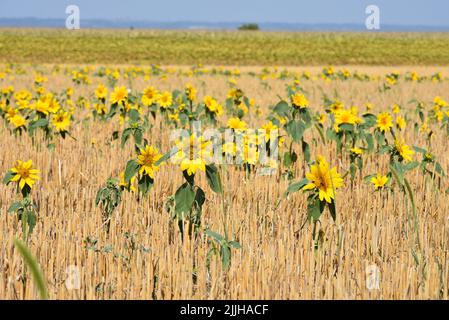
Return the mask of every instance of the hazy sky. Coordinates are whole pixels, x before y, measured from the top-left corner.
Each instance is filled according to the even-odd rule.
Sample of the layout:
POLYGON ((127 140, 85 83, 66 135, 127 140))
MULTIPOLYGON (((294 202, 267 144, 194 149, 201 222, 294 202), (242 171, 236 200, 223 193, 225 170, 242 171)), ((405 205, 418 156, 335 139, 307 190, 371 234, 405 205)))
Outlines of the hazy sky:
POLYGON ((306 23, 365 23, 365 9, 367 5, 374 4, 379 6, 381 23, 387 24, 408 25, 449 26, 449 0, 304 0, 159 0, 29 0, 0 0, 0 17, 8 18, 27 17, 50 18, 66 18, 65 9, 68 4, 77 4, 80 8, 81 18, 90 19, 94 18, 103 19, 143 20, 161 22, 165 21, 240 22, 283 22, 306 23))

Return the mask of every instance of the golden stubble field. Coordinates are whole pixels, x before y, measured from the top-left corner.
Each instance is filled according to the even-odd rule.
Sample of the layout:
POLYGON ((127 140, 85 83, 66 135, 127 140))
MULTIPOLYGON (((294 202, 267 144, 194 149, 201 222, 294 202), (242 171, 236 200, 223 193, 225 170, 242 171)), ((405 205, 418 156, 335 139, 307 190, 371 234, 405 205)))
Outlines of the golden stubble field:
MULTIPOLYGON (((320 226, 326 233, 320 249, 315 250, 310 224, 300 230, 306 216, 306 196, 299 191, 275 206, 290 183, 279 175, 245 177, 245 173, 232 166, 222 168, 226 218, 229 232, 243 247, 234 251, 229 271, 223 270, 219 257, 212 257, 209 269, 206 262, 209 249, 206 238, 201 232, 198 240, 182 237, 163 206, 166 198, 173 194, 183 180, 180 167, 166 163, 156 174, 154 186, 148 197, 137 202, 134 194, 124 192, 123 201, 112 217, 109 235, 105 232, 100 209, 94 205, 96 193, 109 176, 118 176, 134 153, 130 143, 122 151, 119 141, 109 142, 112 133, 117 127, 118 121, 103 123, 86 118, 90 111, 77 108, 70 132, 76 139, 57 140, 55 151, 49 150, 37 140, 34 146, 27 135, 17 138, 10 134, 3 120, 0 126, 0 171, 2 175, 19 159, 32 159, 35 167, 41 170, 41 178, 33 189, 32 197, 39 205, 38 222, 28 244, 42 266, 48 285, 50 298, 57 299, 447 299, 449 279, 448 249, 449 243, 449 197, 445 192, 449 185, 446 177, 442 181, 441 192, 437 192, 431 182, 426 182, 418 169, 408 175, 417 203, 422 260, 418 266, 411 253, 411 230, 407 224, 405 196, 397 189, 393 192, 377 192, 358 175, 353 188, 346 177, 344 186, 337 193, 338 218, 334 223, 328 214, 323 215, 320 226), (380 284, 378 289, 370 290, 366 286, 367 270, 374 265, 380 269, 380 284), (69 290, 66 285, 68 267, 79 270, 81 288, 69 290), (109 252, 89 250, 84 242, 87 237, 97 240, 97 248, 110 248, 109 252), (194 285, 193 271, 198 281, 194 285)), ((378 92, 379 81, 327 81, 316 79, 301 81, 313 111, 322 109, 322 92, 332 96, 336 91, 345 106, 360 106, 370 101, 374 107, 373 113, 390 110, 394 102, 402 105, 402 114, 407 114, 410 100, 415 98, 430 104, 436 95, 448 100, 449 82, 402 82, 385 92, 378 92)), ((0 189, 0 298, 5 299, 34 299, 38 296, 30 276, 24 288, 20 279, 23 263, 13 244, 13 239, 21 236, 21 229, 15 215, 7 213, 8 206, 19 197, 14 189, 1 184, 0 189)), ((156 76, 149 79, 137 78, 132 81, 133 90, 140 91, 148 85, 167 90, 182 89, 187 82, 198 88, 198 96, 211 95, 224 102, 228 88, 226 76, 201 75, 192 77, 169 75, 162 79, 156 76)), ((279 101, 278 95, 287 99, 285 87, 289 80, 267 79, 272 89, 266 90, 257 78, 244 74, 250 70, 257 71, 261 68, 241 68, 242 75, 236 78, 239 87, 260 106, 263 114, 257 118, 251 111, 243 118, 254 129, 264 123, 270 107, 279 101)), ((220 199, 207 185, 204 173, 199 173, 196 182, 206 191, 207 199, 203 209, 203 225, 222 233, 223 219, 220 199)), ((92 95, 100 79, 93 77, 90 85, 74 85, 69 76, 46 74, 48 81, 44 87, 59 92, 68 87, 74 87, 74 97, 92 95)), ((438 71, 448 76, 449 67, 347 67, 352 70, 382 75, 395 70, 402 72, 414 70, 421 74, 430 75, 438 71)), ((449 172, 448 136, 435 125, 432 146, 444 170, 449 172)), ((348 170, 348 159, 337 156, 334 143, 312 147, 312 155, 322 154, 342 173, 348 170)), ((145 137, 164 152, 169 149, 168 133, 172 130, 159 123, 145 137)), ((387 172, 388 156, 371 154, 364 157, 364 173, 387 172)), ((16 89, 31 89, 34 75, 30 68, 30 73, 0 80, 0 88, 11 84, 16 89)), ((415 133, 410 122, 403 136, 409 144, 426 146, 425 137, 415 133)), ((301 179, 305 173, 300 160, 295 167, 295 180, 301 179)), ((305 68, 315 75, 322 68, 305 68)), ((120 79, 118 83, 129 86, 129 81, 120 79)), ((225 127, 227 116, 218 119, 225 127)))

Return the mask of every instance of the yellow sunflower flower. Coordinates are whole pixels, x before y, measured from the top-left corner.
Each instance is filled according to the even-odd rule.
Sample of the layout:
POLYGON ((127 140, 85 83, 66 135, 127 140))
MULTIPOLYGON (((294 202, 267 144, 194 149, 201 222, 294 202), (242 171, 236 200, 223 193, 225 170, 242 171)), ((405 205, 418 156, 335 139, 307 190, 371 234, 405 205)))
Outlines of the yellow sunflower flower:
POLYGON ((118 103, 116 104, 122 103, 126 101, 128 96, 128 90, 123 86, 119 87, 114 88, 114 91, 111 93, 110 98, 111 103, 113 104, 118 103))
POLYGON ((167 108, 171 106, 173 102, 173 98, 171 93, 167 91, 163 91, 158 97, 157 101, 160 106, 164 108, 167 108))
POLYGON ((308 184, 303 187, 303 190, 316 190, 319 192, 319 196, 320 202, 324 200, 330 204, 334 198, 335 200, 335 190, 343 186, 343 180, 340 175, 337 171, 335 167, 330 169, 327 162, 322 156, 318 156, 317 160, 315 164, 311 166, 311 172, 306 174, 306 178, 310 181, 308 184))
POLYGON ((18 114, 17 114, 10 118, 9 119, 10 123, 11 123, 17 128, 21 127, 26 126, 26 122, 25 118, 18 114))
POLYGON ((390 130, 393 126, 392 117, 389 113, 385 112, 384 113, 380 113, 377 118, 377 127, 380 131, 385 132, 389 132, 390 130))
POLYGON ((402 159, 406 162, 412 161, 413 160, 412 156, 413 156, 415 152, 407 145, 405 143, 403 139, 396 139, 395 142, 395 147, 397 151, 400 155, 402 159))
POLYGON ((240 118, 233 117, 228 120, 227 125, 230 128, 236 130, 242 130, 246 129, 247 125, 245 121, 238 119, 240 118))
POLYGON ((376 190, 384 187, 388 181, 388 177, 386 176, 384 176, 378 173, 377 176, 371 178, 371 180, 370 180, 376 190))
POLYGON ((19 186, 21 190, 27 185, 31 189, 36 181, 41 178, 37 175, 41 172, 33 167, 32 159, 25 162, 18 160, 13 168, 9 169, 15 175, 11 178, 10 182, 19 182, 19 186))
POLYGON ((305 108, 309 106, 309 102, 307 98, 302 94, 298 92, 291 96, 291 100, 294 107, 300 109, 305 108))
POLYGON ((150 86, 146 88, 145 88, 141 99, 142 103, 146 106, 149 106, 153 104, 156 100, 158 96, 158 92, 154 87, 150 86))
POLYGON ((138 163, 141 167, 140 166, 139 174, 142 174, 147 175, 153 179, 154 179, 154 172, 158 171, 159 170, 159 166, 155 165, 155 164, 162 156, 155 147, 154 147, 147 145, 144 149, 140 149, 140 153, 138 156, 138 163))
POLYGON ((70 116, 68 112, 63 112, 63 111, 53 116, 51 122, 57 131, 62 132, 67 131, 68 127, 69 127, 71 122, 70 120, 70 116))
POLYGON ((105 99, 107 95, 108 90, 107 89, 104 85, 100 84, 96 87, 95 94, 96 98, 101 99, 105 99))

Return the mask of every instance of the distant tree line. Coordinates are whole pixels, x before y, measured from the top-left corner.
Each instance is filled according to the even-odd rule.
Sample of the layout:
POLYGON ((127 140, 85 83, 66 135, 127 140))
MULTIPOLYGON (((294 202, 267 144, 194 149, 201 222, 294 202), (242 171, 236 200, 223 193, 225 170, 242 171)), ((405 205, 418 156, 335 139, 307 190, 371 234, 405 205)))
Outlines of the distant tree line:
POLYGON ((260 30, 259 25, 256 23, 245 23, 247 24, 243 24, 237 28, 239 29, 237 30, 260 30))

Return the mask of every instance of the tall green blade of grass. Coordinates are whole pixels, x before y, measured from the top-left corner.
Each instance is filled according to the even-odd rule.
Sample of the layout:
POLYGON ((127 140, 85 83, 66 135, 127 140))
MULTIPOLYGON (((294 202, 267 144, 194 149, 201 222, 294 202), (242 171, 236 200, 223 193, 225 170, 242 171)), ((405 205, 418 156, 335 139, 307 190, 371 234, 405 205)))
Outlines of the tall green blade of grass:
POLYGON ((46 283, 43 273, 35 257, 34 257, 29 249, 21 240, 15 239, 14 244, 24 260, 25 263, 31 272, 34 281, 37 286, 39 293, 41 299, 46 300, 48 299, 48 294, 47 290, 46 283))

